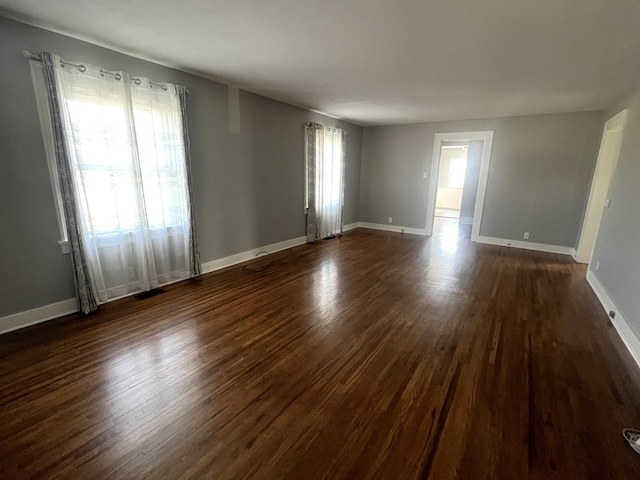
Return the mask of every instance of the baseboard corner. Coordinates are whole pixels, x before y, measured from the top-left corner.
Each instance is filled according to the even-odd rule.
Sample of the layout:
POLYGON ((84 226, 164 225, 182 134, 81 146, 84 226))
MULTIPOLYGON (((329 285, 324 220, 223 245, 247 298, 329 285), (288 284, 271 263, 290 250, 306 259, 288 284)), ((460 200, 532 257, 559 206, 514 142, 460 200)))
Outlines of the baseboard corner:
POLYGON ((342 231, 345 232, 361 227, 359 222, 353 222, 355 223, 345 224, 343 227, 342 231))

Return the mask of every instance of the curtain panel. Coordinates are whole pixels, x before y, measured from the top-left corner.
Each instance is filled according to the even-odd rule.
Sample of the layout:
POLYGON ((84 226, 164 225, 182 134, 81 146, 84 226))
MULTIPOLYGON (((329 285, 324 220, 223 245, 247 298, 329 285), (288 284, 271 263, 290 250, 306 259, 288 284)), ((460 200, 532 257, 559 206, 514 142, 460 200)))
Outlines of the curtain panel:
POLYGON ((202 274, 200 256, 197 241, 195 217, 195 212, 193 204, 192 174, 191 169, 190 143, 188 130, 187 111, 187 89, 182 86, 176 86, 177 91, 179 98, 181 118, 183 144, 185 163, 189 204, 189 209, 190 229, 189 227, 190 275, 194 277, 202 274))
POLYGON ((344 200, 344 183, 346 132, 340 129, 325 126, 315 123, 305 125, 306 166, 307 170, 306 193, 307 235, 307 242, 313 242, 318 239, 328 238, 342 233, 344 200))
POLYGON ((85 314, 97 309, 97 302, 84 250, 81 229, 81 222, 76 201, 74 180, 71 167, 63 124, 59 97, 56 82, 56 62, 51 54, 47 52, 41 52, 44 80, 47 92, 48 104, 51 120, 54 149, 67 232, 70 249, 70 256, 74 274, 74 282, 80 311, 85 314))
POLYGON ((148 290, 196 275, 201 272, 193 212, 188 134, 186 118, 186 89, 170 84, 152 82, 145 78, 131 78, 127 72, 108 72, 96 66, 70 64, 47 52, 41 52, 55 147, 55 154, 80 308, 83 313, 95 310, 98 304, 133 293, 148 290))

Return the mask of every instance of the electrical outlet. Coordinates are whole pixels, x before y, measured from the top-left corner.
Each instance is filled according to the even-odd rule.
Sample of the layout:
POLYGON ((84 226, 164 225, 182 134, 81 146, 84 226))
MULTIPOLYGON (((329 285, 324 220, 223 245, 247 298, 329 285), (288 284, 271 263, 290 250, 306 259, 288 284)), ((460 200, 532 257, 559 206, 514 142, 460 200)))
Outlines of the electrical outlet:
POLYGON ((598 261, 596 261, 595 266, 595 271, 598 271, 599 269, 600 262, 598 261))
POLYGON ((390 225, 392 222, 392 217, 389 217, 388 222, 390 225))
POLYGON ((524 232, 523 238, 526 240, 529 239, 529 232, 524 232))
POLYGON ((423 179, 427 179, 427 172, 423 172, 422 177, 423 179))

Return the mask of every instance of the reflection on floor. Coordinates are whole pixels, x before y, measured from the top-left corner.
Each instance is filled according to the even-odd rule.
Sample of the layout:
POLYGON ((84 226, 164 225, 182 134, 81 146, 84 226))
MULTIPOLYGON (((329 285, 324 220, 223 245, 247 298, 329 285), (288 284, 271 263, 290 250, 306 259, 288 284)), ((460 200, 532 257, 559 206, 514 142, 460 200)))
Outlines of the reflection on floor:
POLYGON ((172 479, 323 480, 332 479, 467 480, 640 479, 639 457, 619 434, 625 426, 639 424, 640 372, 585 279, 586 268, 568 256, 469 242, 468 227, 450 219, 437 219, 434 237, 358 228, 330 241, 302 245, 273 254, 267 270, 251 272, 239 265, 165 287, 166 292, 141 301, 131 297, 105 304, 89 316, 75 314, 0 336, 0 478, 15 480, 44 479, 172 479))
POLYGON ((458 219, 460 216, 460 210, 453 209, 437 208, 436 207, 435 215, 436 217, 453 218, 458 219))
POLYGON ((459 224, 457 219, 453 218, 435 217, 432 241, 434 244, 442 250, 449 253, 455 253, 457 250, 459 241, 463 239, 469 239, 471 232, 471 225, 459 224))

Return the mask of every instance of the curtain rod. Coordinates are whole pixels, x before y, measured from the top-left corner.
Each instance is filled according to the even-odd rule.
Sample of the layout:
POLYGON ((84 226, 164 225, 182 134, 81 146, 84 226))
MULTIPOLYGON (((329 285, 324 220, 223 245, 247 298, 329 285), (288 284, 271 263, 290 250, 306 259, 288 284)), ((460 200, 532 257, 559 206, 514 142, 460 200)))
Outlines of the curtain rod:
MULTIPOLYGON (((41 55, 31 53, 27 50, 23 50, 22 54, 26 59, 35 61, 42 62, 42 59, 41 55)), ((67 65, 76 67, 81 72, 86 72, 86 67, 81 64, 75 64, 61 59, 60 61, 62 65, 67 65)))
MULTIPOLYGON (((317 129, 323 128, 323 125, 319 123, 315 122, 306 122, 305 125, 306 126, 310 127, 313 126, 317 129)), ((343 133, 347 134, 349 133, 346 129, 338 127, 329 126, 328 128, 332 128, 337 130, 341 130, 343 133)))
MULTIPOLYGON (((26 59, 35 61, 42 62, 42 56, 37 54, 32 53, 27 50, 23 50, 22 54, 26 59)), ((60 62, 63 65, 67 65, 76 67, 81 72, 86 72, 86 67, 82 64, 76 64, 71 62, 65 61, 61 59, 60 62)), ((100 73, 104 76, 105 74, 113 76, 118 80, 120 80, 121 76, 119 73, 107 71, 107 70, 100 69, 100 73)), ((161 83, 150 81, 149 82, 150 85, 155 85, 160 87, 164 90, 166 90, 167 86, 161 83)), ((135 77, 129 77, 136 85, 140 85, 143 81, 139 78, 135 77)), ((189 94, 189 90, 185 88, 186 93, 189 94)))

